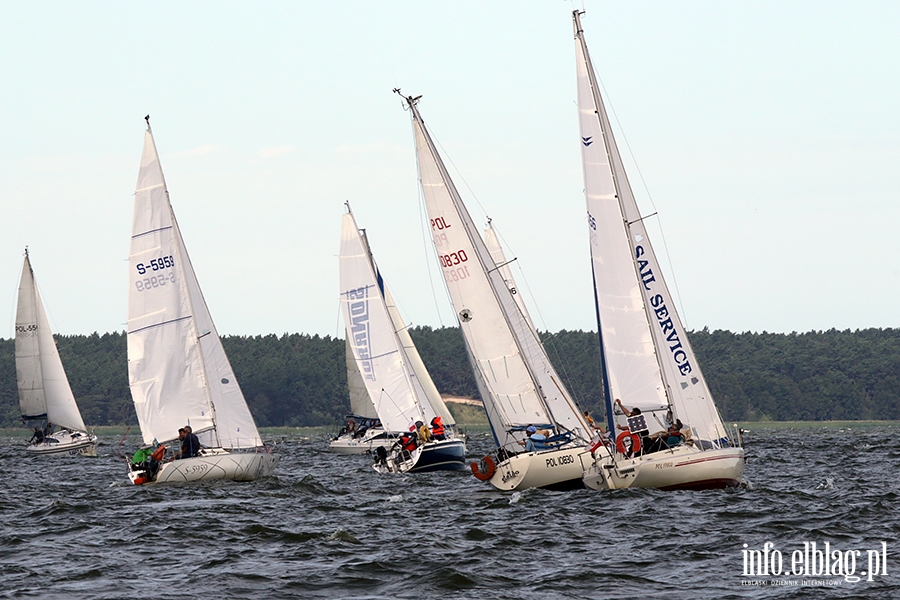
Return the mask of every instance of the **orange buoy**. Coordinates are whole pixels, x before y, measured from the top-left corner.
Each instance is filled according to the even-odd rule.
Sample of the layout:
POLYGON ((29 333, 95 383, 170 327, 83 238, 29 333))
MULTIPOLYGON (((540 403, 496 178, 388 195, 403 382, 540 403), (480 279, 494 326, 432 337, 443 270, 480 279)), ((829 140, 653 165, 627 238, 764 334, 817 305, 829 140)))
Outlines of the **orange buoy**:
POLYGON ((486 481, 492 478, 496 472, 496 466, 493 460, 490 456, 486 456, 478 463, 474 462, 470 464, 473 473, 476 478, 482 481, 486 481))
POLYGON ((639 453, 641 449, 641 437, 635 433, 627 432, 620 433, 616 439, 616 449, 619 453, 627 455, 633 455, 639 453), (624 440, 627 438, 631 438, 631 447, 630 451, 626 448, 624 440))

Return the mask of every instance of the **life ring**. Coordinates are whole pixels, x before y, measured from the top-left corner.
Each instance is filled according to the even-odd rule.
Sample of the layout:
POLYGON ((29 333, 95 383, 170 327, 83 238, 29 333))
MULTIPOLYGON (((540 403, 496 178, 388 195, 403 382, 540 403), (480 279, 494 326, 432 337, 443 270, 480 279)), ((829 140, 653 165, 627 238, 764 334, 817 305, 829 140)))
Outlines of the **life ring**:
POLYGON ((156 461, 160 461, 165 456, 166 450, 166 446, 161 445, 151 454, 151 458, 156 461))
POLYGON ((641 449, 641 437, 635 433, 627 432, 621 432, 616 439, 616 449, 619 453, 628 455, 629 451, 625 446, 624 440, 630 437, 632 441, 630 456, 639 453, 641 449))
POLYGON ((486 481, 491 479, 496 473, 496 464, 490 456, 485 456, 479 463, 477 462, 470 463, 470 466, 475 477, 481 481, 486 481))

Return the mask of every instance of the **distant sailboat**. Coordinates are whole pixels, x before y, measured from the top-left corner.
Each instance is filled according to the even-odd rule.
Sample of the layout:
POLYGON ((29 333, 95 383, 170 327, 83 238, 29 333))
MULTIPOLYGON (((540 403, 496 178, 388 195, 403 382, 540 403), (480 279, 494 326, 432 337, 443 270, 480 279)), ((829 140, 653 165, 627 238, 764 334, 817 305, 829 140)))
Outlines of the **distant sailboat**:
POLYGON ((159 463, 151 459, 130 465, 129 475, 134 484, 223 479, 248 481, 271 475, 280 459, 263 442, 230 365, 211 317, 189 258, 169 198, 148 118, 148 122, 136 191, 131 242, 127 346, 130 387, 145 445, 154 449, 158 443, 177 442, 177 430, 189 424, 204 447, 196 457, 159 463))
POLYGON ((19 288, 15 332, 15 353, 18 389, 22 419, 26 421, 47 420, 48 424, 59 426, 60 430, 44 437, 41 442, 26 447, 27 452, 38 454, 77 454, 96 457, 97 436, 88 433, 68 382, 38 290, 27 248, 19 288))
POLYGON ((376 458, 375 469, 380 472, 413 472, 465 469, 465 444, 456 434, 454 421, 439 395, 414 346, 389 291, 376 267, 364 232, 358 228, 348 203, 348 210, 343 219, 340 262, 341 299, 347 339, 362 382, 385 430, 396 440, 400 434, 409 434, 409 423, 428 426, 437 421, 444 430, 443 439, 415 443, 414 439, 404 451, 401 443, 390 453, 381 445, 375 447, 376 458))
POLYGON ((579 120, 592 264, 609 430, 617 436, 604 453, 598 446, 597 459, 585 469, 586 486, 597 489, 644 487, 668 489, 702 489, 737 485, 741 479, 744 457, 737 432, 729 432, 722 422, 663 277, 618 152, 580 24, 580 11, 573 12, 576 43, 579 120), (656 438, 649 433, 658 429, 661 435, 656 438))
POLYGON ((582 456, 588 456, 587 445, 592 433, 551 364, 536 332, 519 306, 513 292, 478 231, 450 177, 418 111, 418 97, 405 97, 405 105, 411 110, 420 180, 432 236, 444 279, 466 343, 466 347, 497 447, 495 453, 472 465, 474 475, 502 490, 542 487, 562 489, 583 486, 582 456))

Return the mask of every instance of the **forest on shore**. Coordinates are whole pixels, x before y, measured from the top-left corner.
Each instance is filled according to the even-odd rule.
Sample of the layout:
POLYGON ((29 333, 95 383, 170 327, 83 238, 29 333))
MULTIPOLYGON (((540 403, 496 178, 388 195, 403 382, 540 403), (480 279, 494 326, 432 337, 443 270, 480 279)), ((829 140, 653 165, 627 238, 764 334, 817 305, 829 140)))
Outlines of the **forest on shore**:
MULTIPOLYGON (((900 329, 889 328, 780 334, 699 330, 688 334, 723 418, 729 421, 840 420, 900 420, 900 329)), ((293 333, 279 336, 223 336, 223 344, 258 426, 316 426, 337 424, 349 410, 343 339, 293 333)), ((88 335, 56 335, 57 346, 85 423, 91 426, 137 424, 128 386, 125 333, 96 333, 88 335)), ((541 334, 550 357, 577 403, 598 418, 604 414, 596 332, 564 331, 541 334)), ((458 327, 413 327, 409 331, 440 392, 450 395, 478 398, 478 393, 458 327)), ((13 340, 0 340, 0 428, 20 425, 13 340)))

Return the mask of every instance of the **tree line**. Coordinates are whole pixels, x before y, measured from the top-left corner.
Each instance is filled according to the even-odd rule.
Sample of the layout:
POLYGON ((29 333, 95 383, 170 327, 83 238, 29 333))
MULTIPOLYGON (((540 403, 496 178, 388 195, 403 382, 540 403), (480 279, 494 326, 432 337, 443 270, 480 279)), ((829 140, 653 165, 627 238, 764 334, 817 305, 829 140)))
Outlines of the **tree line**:
MULTIPOLYGON (((702 330, 688 334, 723 418, 730 421, 900 419, 900 329, 831 330, 784 334, 702 330)), ((335 424, 349 411, 343 339, 293 333, 279 336, 223 336, 223 343, 253 415, 260 426, 311 426, 335 424)), ((136 425, 136 419, 128 387, 125 333, 56 336, 57 346, 82 415, 88 425, 136 425)), ((595 332, 563 331, 541 334, 552 361, 578 404, 600 418, 604 413, 598 340, 595 332)), ((439 390, 446 394, 478 398, 478 393, 459 328, 420 326, 409 331, 439 390)), ((0 427, 20 424, 14 358, 14 340, 0 340, 0 427)))

